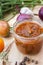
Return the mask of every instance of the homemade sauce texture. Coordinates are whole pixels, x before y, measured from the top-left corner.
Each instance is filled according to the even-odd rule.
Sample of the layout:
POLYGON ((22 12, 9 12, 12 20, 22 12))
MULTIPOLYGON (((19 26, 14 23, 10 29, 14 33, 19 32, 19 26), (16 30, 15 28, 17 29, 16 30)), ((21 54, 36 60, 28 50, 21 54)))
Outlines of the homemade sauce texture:
POLYGON ((30 22, 26 22, 21 24, 16 28, 16 31, 15 32, 19 35, 25 37, 33 37, 37 36, 41 34, 41 28, 38 24, 30 22))

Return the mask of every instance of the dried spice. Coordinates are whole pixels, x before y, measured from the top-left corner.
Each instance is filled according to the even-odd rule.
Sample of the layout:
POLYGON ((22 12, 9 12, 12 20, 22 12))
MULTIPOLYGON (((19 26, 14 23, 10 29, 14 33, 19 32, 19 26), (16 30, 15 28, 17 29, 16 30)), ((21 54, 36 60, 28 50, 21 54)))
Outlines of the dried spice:
POLYGON ((25 62, 21 62, 20 65, 26 65, 26 63, 25 62))
POLYGON ((17 60, 15 64, 16 65, 17 65, 17 60))
POLYGON ((33 64, 35 62, 33 58, 31 61, 33 64))
POLYGON ((35 61, 35 64, 38 64, 38 61, 35 61))
POLYGON ((29 61, 30 61, 30 58, 26 57, 24 57, 24 62, 29 61))
MULTIPOLYGON (((38 64, 38 61, 33 59, 31 59, 28 57, 24 57, 24 59, 18 64, 21 65, 26 65, 26 63, 30 64, 27 62, 30 62, 31 64, 31 62, 35 64, 38 64)), ((17 60, 15 64, 16 65, 17 65, 17 60)))

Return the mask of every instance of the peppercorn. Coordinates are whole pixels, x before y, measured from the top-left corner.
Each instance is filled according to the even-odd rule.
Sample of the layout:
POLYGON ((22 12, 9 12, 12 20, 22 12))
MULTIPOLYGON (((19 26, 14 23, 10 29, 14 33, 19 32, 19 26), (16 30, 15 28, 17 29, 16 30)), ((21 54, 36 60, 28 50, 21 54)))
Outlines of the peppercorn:
POLYGON ((35 64, 38 64, 38 61, 35 61, 35 64))
POLYGON ((34 59, 32 59, 31 62, 34 63, 34 59))
POLYGON ((16 65, 17 65, 17 60, 15 64, 16 65))
POLYGON ((26 63, 25 62, 21 62, 20 65, 26 65, 26 63))
POLYGON ((30 58, 26 57, 24 57, 24 62, 29 61, 30 61, 30 58))

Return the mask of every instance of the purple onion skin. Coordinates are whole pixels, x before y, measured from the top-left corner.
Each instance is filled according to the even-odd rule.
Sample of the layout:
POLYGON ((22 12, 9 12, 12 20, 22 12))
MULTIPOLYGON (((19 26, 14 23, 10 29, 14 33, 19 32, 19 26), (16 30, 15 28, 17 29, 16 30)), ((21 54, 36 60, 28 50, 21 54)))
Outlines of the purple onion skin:
POLYGON ((39 11, 39 17, 43 22, 43 7, 41 7, 41 9, 39 11))
POLYGON ((26 19, 30 19, 32 17, 29 15, 25 14, 21 14, 17 17, 17 21, 22 21, 26 19))

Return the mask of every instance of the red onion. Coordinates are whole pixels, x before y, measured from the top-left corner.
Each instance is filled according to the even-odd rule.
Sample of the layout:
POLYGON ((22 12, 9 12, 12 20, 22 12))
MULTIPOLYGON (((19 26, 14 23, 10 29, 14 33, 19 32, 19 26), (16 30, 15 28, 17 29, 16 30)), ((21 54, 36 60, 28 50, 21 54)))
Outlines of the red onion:
POLYGON ((39 11, 39 16, 42 21, 43 19, 43 7, 41 7, 41 9, 39 11))
POLYGON ((27 14, 21 14, 17 17, 17 21, 22 21, 23 20, 32 18, 32 16, 27 14))

